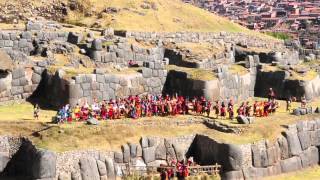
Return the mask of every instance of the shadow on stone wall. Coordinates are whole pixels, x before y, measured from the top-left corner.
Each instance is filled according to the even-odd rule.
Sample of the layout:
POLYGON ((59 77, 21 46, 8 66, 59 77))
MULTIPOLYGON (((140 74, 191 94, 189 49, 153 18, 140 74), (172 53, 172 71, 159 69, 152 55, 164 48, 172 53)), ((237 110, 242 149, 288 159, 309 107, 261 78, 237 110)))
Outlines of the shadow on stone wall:
POLYGON ((51 109, 56 110, 62 106, 68 103, 69 99, 69 84, 68 80, 64 79, 63 76, 62 72, 57 71, 53 74, 49 73, 46 68, 42 73, 41 76, 41 80, 37 88, 33 93, 27 100, 29 102, 33 104, 37 104, 39 105, 41 109, 51 109))

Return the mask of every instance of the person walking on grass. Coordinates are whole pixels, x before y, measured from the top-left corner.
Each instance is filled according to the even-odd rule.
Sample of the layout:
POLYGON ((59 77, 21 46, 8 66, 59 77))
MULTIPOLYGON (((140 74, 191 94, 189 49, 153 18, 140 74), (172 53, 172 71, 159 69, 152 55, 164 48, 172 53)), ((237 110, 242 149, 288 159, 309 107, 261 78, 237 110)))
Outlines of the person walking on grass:
POLYGON ((38 104, 35 104, 34 107, 34 119, 37 120, 39 119, 40 108, 39 108, 38 104))

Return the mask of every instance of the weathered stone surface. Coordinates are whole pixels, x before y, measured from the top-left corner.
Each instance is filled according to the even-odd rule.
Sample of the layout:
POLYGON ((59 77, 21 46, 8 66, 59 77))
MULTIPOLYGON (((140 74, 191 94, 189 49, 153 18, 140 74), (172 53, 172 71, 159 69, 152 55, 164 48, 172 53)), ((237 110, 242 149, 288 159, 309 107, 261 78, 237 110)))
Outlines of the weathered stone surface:
POLYGON ((48 178, 55 178, 56 176, 56 154, 50 151, 46 150, 39 150, 36 154, 33 164, 32 169, 32 174, 33 178, 37 179, 48 178))
POLYGON ((80 171, 82 180, 100 180, 99 172, 98 169, 97 164, 95 159, 91 157, 82 157, 84 158, 80 158, 79 162, 80 166, 80 171))
POLYGON ((260 150, 258 146, 255 144, 253 144, 252 147, 252 154, 253 166, 256 167, 262 167, 261 156, 260 150))
POLYGON ((284 160, 282 160, 280 161, 281 169, 282 172, 284 173, 300 170, 302 167, 301 163, 301 159, 299 157, 295 156, 288 159, 284 160))
POLYGON ((126 145, 122 145, 121 150, 122 148, 123 158, 123 162, 126 163, 130 162, 130 146, 129 148, 128 144, 124 144, 126 145))
POLYGON ((72 180, 71 174, 69 173, 65 173, 63 172, 59 174, 58 179, 59 180, 72 180))
POLYGON ((107 175, 107 170, 105 162, 98 160, 97 161, 97 165, 100 176, 102 176, 107 175))
POLYGON ((227 180, 244 180, 244 177, 242 171, 229 171, 222 174, 222 179, 227 180))
POLYGON ((157 146, 155 155, 157 160, 165 160, 166 158, 166 146, 165 148, 164 144, 160 143, 162 144, 160 144, 157 146))
POLYGON ((173 146, 175 153, 175 155, 178 161, 180 161, 184 159, 185 157, 185 153, 181 147, 181 145, 174 143, 173 146))
POLYGON ((142 149, 141 145, 137 145, 137 151, 136 149, 137 153, 137 157, 142 157, 142 149))
POLYGON ((237 120, 239 124, 249 124, 249 121, 247 117, 240 115, 241 116, 237 116, 237 120))
POLYGON ((106 157, 106 162, 105 160, 107 171, 107 175, 109 179, 111 179, 115 178, 115 171, 114 164, 112 160, 113 159, 107 158, 106 157))
POLYGON ((103 46, 102 48, 102 41, 99 39, 95 39, 94 41, 93 39, 92 45, 92 49, 95 50, 99 51, 102 50, 103 46))
POLYGON ((289 149, 289 153, 291 156, 298 155, 302 152, 302 150, 299 139, 297 135, 297 133, 290 131, 286 131, 285 134, 288 144, 289 149))
POLYGON ((123 156, 122 152, 115 152, 114 155, 114 161, 117 163, 123 163, 123 156))
POLYGON ((146 163, 152 162, 156 160, 155 153, 156 146, 155 148, 154 146, 152 147, 143 148, 143 158, 146 163))
POLYGON ((133 158, 137 157, 137 145, 135 144, 130 143, 129 145, 130 149, 130 157, 133 158))
POLYGON ((219 163, 223 166, 225 170, 241 170, 243 160, 243 156, 240 148, 239 147, 239 146, 231 144, 220 144, 219 146, 219 150, 220 152, 224 152, 226 154, 223 156, 219 157, 219 163))
POLYGON ((304 150, 308 149, 311 145, 311 140, 309 131, 305 130, 304 131, 298 132, 298 135, 302 149, 303 150, 304 150))
POLYGON ((5 155, 0 153, 0 172, 4 172, 2 171, 6 168, 7 164, 9 161, 10 160, 8 156, 5 155))
POLYGON ((141 140, 141 144, 142 148, 150 147, 149 146, 149 142, 147 137, 142 137, 141 140))
POLYGON ((277 141, 279 145, 280 151, 280 158, 283 160, 288 158, 289 156, 289 152, 288 143, 286 138, 282 136, 280 136, 277 141))

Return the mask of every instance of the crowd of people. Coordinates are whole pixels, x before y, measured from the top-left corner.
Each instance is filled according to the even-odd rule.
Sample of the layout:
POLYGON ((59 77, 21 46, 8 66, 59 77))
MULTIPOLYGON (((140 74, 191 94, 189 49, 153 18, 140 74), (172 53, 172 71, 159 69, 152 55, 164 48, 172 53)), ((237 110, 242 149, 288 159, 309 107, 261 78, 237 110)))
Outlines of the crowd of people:
POLYGON ((163 167, 161 164, 159 169, 161 180, 167 180, 174 179, 174 177, 177 177, 177 179, 183 179, 187 178, 190 174, 189 169, 190 166, 194 165, 194 163, 192 158, 189 158, 186 162, 185 160, 179 161, 174 160, 171 162, 171 166, 168 166, 164 165, 163 167))
POLYGON ((78 104, 72 109, 69 104, 66 105, 61 108, 60 109, 57 114, 57 122, 62 122, 76 120, 83 121, 87 120, 92 117, 101 120, 127 118, 131 118, 135 119, 143 117, 160 116, 172 116, 192 113, 200 115, 206 114, 208 116, 210 115, 211 103, 210 101, 203 97, 190 99, 186 97, 176 95, 174 96, 165 95, 167 96, 157 95, 147 95, 142 97, 138 96, 130 96, 126 98, 121 98, 114 100, 106 101, 106 100, 99 102, 95 99, 93 103, 89 105, 87 101, 78 104))
MULTIPOLYGON (((177 95, 172 96, 166 95, 147 95, 143 96, 130 96, 126 98, 111 99, 110 101, 105 101, 98 102, 96 98, 91 105, 86 101, 80 102, 75 107, 71 108, 69 104, 61 107, 57 114, 56 119, 56 123, 69 122, 74 120, 81 121, 85 121, 91 118, 94 118, 100 120, 108 120, 126 118, 131 118, 135 119, 143 117, 160 116, 170 116, 190 114, 197 115, 210 116, 211 110, 213 110, 215 118, 228 119, 235 119, 234 106, 234 101, 231 99, 224 101, 218 101, 212 102, 204 97, 195 97, 191 98, 177 95)), ((274 96, 270 96, 267 101, 256 101, 250 105, 249 101, 241 103, 241 105, 236 109, 237 115, 263 117, 267 116, 271 113, 275 113, 280 104, 275 100, 274 96)))

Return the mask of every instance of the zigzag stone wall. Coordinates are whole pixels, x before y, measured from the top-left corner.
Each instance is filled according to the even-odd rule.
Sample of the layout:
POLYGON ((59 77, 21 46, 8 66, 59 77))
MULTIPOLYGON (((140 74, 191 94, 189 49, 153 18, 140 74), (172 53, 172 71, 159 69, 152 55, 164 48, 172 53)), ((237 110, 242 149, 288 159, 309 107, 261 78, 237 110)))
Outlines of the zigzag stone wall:
POLYGON ((291 172, 314 166, 319 164, 320 128, 320 120, 300 121, 297 124, 289 125, 287 130, 282 133, 275 141, 262 140, 256 143, 240 145, 221 143, 203 135, 192 135, 173 138, 143 137, 139 143, 129 143, 122 146, 120 152, 84 151, 74 151, 59 153, 55 153, 35 148, 30 141, 22 138, 0 137, 0 157, 2 160, 0 164, 0 177, 23 175, 32 179, 73 179, 86 180, 115 179, 116 176, 122 176, 121 166, 125 163, 129 163, 139 166, 157 166, 161 164, 165 164, 173 159, 181 160, 192 156, 196 162, 202 165, 211 165, 217 163, 221 165, 222 169, 221 173, 222 179, 238 180, 247 179, 259 179, 263 177, 277 175, 283 173, 291 172))

